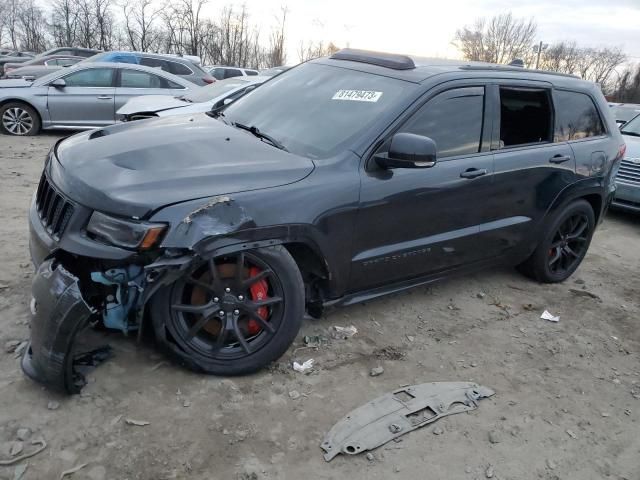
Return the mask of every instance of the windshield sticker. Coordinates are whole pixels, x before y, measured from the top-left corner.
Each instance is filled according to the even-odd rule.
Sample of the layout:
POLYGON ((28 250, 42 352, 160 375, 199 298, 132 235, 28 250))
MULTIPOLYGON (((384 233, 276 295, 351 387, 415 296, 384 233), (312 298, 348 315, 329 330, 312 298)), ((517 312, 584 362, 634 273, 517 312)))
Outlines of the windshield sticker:
POLYGON ((338 90, 331 99, 334 100, 352 101, 367 102, 377 102, 380 98, 384 92, 364 90, 338 90))

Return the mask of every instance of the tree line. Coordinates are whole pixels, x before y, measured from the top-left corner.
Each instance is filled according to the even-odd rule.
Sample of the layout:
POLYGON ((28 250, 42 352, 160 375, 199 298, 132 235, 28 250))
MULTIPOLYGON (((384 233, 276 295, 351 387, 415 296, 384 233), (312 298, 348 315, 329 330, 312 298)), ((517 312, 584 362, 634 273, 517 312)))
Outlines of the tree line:
POLYGON ((164 3, 153 0, 53 0, 46 11, 33 0, 0 0, 0 45, 19 50, 41 52, 51 47, 74 46, 104 50, 130 50, 150 52, 171 53, 199 56, 204 64, 218 64, 257 68, 265 68, 286 64, 285 40, 287 9, 283 8, 268 31, 263 31, 258 25, 251 23, 248 9, 244 6, 236 8, 229 6, 222 9, 216 19, 205 15, 203 11, 209 0, 168 0, 164 3))
MULTIPOLYGON (((265 68, 287 64, 286 46, 287 9, 283 7, 266 31, 252 22, 247 6, 223 8, 214 19, 202 12, 209 0, 52 0, 46 11, 33 0, 0 0, 0 45, 22 50, 41 52, 51 47, 78 46, 103 50, 129 50, 194 55, 199 56, 204 64, 217 64, 256 68, 265 68)), ((510 12, 490 18, 481 18, 457 30, 452 42, 467 60, 506 64, 518 57, 527 67, 572 74, 599 83, 612 100, 640 103, 640 65, 626 67, 622 73, 617 70, 629 60, 620 47, 583 47, 570 40, 547 44, 538 41, 537 23, 532 19, 517 19, 510 12)), ((297 53, 299 62, 333 53, 339 48, 331 42, 301 41, 297 53)))
POLYGON ((517 19, 510 12, 493 17, 477 19, 474 24, 458 29, 452 42, 467 60, 506 64, 516 59, 521 59, 526 67, 575 75, 600 84, 603 90, 612 100, 629 101, 632 97, 640 101, 640 66, 628 66, 624 73, 620 74, 617 69, 628 61, 628 57, 620 47, 581 47, 574 41, 564 41, 548 44, 537 41, 537 23, 532 19, 517 19))

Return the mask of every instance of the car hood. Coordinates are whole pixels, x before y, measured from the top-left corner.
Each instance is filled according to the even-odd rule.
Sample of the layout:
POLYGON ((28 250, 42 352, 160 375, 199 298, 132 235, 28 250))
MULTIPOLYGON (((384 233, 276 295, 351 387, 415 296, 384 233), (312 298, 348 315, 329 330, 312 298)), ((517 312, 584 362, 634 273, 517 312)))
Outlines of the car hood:
POLYGON ((33 83, 26 81, 22 79, 2 79, 4 80, 0 80, 0 88, 11 88, 26 87, 30 87, 33 83))
POLYGON ((121 124, 78 134, 60 142, 55 149, 56 162, 50 162, 49 176, 70 199, 93 209, 124 216, 144 218, 159 208, 175 203, 218 195, 280 186, 301 180, 313 171, 314 163, 309 159, 280 150, 246 132, 227 125, 205 114, 166 117, 121 124))
POLYGON ((157 112, 173 108, 186 106, 191 103, 178 99, 177 97, 168 95, 147 95, 135 97, 126 102, 116 113, 120 115, 130 115, 135 113, 150 112, 157 112))
POLYGON ((640 158, 640 137, 630 136, 632 135, 625 135, 623 132, 623 137, 626 147, 625 159, 632 158, 640 158))

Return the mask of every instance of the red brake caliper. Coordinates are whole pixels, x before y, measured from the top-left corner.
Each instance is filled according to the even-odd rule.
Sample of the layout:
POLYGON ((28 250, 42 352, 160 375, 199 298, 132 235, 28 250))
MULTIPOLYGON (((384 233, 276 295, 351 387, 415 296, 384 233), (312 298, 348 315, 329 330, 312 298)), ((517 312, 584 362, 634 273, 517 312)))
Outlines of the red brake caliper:
MULTIPOLYGON (((263 300, 267 298, 268 290, 268 285, 266 279, 262 279, 250 286, 250 291, 251 299, 255 301, 263 300)), ((251 336, 257 334, 261 329, 260 323, 253 319, 249 319, 247 327, 248 332, 251 336)), ((268 315, 268 308, 265 306, 259 308, 257 312, 260 317, 266 320, 268 315)), ((253 277, 259 274, 262 271, 256 267, 251 267, 249 270, 249 278, 253 277)))

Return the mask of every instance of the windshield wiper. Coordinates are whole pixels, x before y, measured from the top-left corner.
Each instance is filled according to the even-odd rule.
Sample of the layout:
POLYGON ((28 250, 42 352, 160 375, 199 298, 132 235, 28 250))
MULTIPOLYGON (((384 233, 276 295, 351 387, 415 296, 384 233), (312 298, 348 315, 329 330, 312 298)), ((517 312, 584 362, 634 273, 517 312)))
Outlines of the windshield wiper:
POLYGON ((240 129, 245 130, 251 133, 262 140, 265 140, 272 145, 277 148, 284 151, 288 151, 286 147, 277 140, 267 134, 262 132, 255 126, 249 126, 236 122, 232 123, 232 125, 240 129))
POLYGON ((187 95, 180 95, 182 96, 177 96, 175 97, 176 99, 190 103, 192 103, 194 102, 190 99, 185 96, 187 95))

